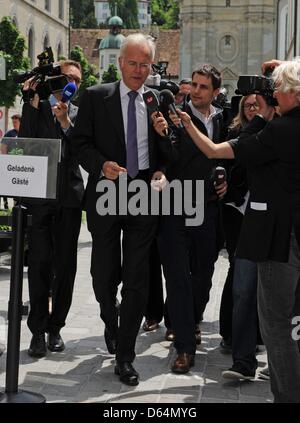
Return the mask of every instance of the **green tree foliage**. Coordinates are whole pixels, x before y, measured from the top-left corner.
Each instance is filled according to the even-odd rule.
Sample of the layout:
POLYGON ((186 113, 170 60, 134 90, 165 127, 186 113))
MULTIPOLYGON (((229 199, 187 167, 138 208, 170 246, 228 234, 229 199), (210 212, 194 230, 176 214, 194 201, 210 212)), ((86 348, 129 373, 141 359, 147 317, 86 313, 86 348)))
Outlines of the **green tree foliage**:
POLYGON ((70 59, 74 60, 80 63, 82 68, 82 82, 80 88, 74 101, 75 105, 78 102, 82 94, 85 89, 98 83, 98 77, 96 69, 94 65, 89 64, 87 59, 85 56, 81 47, 77 45, 71 50, 70 55, 70 59))
POLYGON ((124 28, 131 29, 139 29, 138 16, 138 7, 137 0, 109 0, 111 16, 117 15, 123 19, 124 28))
POLYGON ((70 20, 72 28, 97 28, 98 26, 96 16, 95 18, 94 0, 70 0, 70 20))
POLYGON ((13 77, 17 72, 23 72, 28 69, 29 63, 28 57, 24 58, 23 55, 26 48, 25 42, 25 38, 21 36, 16 26, 12 22, 11 17, 4 17, 0 23, 0 54, 6 61, 6 65, 7 79, 4 81, 0 81, 0 106, 4 106, 8 108, 13 106, 15 101, 16 96, 20 94, 20 86, 14 82, 13 77))
POLYGON ((116 65, 112 64, 110 64, 107 70, 107 71, 104 72, 102 76, 102 83, 107 83, 114 82, 120 80, 120 76, 117 68, 116 65))
POLYGON ((179 5, 178 0, 151 0, 151 9, 152 23, 156 22, 158 26, 160 26, 165 29, 175 29, 179 27, 179 5))

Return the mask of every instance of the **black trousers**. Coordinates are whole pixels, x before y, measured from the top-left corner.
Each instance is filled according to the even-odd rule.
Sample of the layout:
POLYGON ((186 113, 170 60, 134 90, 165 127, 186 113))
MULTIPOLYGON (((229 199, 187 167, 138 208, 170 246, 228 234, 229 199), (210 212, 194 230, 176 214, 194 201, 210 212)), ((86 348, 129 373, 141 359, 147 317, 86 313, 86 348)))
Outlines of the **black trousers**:
POLYGON ((229 343, 231 343, 232 335, 232 324, 233 302, 233 294, 232 294, 234 270, 234 258, 238 240, 243 218, 243 214, 233 207, 228 205, 224 205, 223 210, 223 226, 225 235, 226 249, 228 253, 229 267, 223 290, 221 301, 219 318, 220 328, 220 335, 229 343))
POLYGON ((157 229, 157 217, 150 216, 99 216, 99 225, 96 232, 92 232, 93 243, 91 267, 91 272, 93 280, 93 286, 96 298, 100 305, 101 317, 106 327, 117 340, 117 348, 116 359, 121 362, 127 361, 132 362, 135 357, 135 342, 144 315, 148 297, 149 271, 149 260, 150 248, 153 242, 157 229), (120 309, 120 319, 119 324, 115 302, 119 281, 123 282, 121 293, 122 299, 120 309), (121 231, 123 232, 122 247, 121 243, 121 231), (121 252, 122 254, 122 265, 121 262, 121 252))
POLYGON ((170 329, 171 327, 167 305, 167 297, 165 301, 164 300, 163 290, 162 271, 161 260, 158 248, 157 239, 155 238, 152 244, 150 251, 150 270, 149 287, 149 291, 148 300, 145 313, 145 318, 148 320, 154 320, 161 323, 162 318, 164 318, 165 326, 170 329))
POLYGON ((81 223, 81 208, 66 208, 55 205, 51 206, 29 206, 28 211, 33 217, 32 226, 28 228, 28 274, 30 305, 30 311, 28 319, 28 326, 32 333, 57 332, 65 325, 65 320, 70 309, 77 266, 77 246, 81 223), (50 289, 52 293, 52 312, 49 316, 49 305, 48 301, 50 289))
POLYGON ((168 309, 172 328, 176 336, 175 347, 178 353, 186 352, 193 354, 196 348, 195 335, 195 329, 209 299, 209 293, 212 283, 212 277, 214 269, 214 264, 218 257, 217 236, 217 229, 218 207, 214 203, 207 208, 202 226, 192 227, 185 226, 185 216, 165 216, 161 218, 159 237, 159 247, 167 285, 168 309))

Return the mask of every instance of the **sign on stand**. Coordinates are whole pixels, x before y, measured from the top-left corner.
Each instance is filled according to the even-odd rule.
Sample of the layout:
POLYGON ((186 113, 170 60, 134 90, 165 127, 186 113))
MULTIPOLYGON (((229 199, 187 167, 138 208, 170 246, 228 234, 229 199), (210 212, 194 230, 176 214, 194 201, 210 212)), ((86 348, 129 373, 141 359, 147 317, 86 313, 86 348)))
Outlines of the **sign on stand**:
POLYGON ((6 144, 7 154, 0 154, 0 196, 47 199, 56 199, 57 193, 57 188, 58 168, 61 158, 61 139, 3 138, 1 143, 6 144))

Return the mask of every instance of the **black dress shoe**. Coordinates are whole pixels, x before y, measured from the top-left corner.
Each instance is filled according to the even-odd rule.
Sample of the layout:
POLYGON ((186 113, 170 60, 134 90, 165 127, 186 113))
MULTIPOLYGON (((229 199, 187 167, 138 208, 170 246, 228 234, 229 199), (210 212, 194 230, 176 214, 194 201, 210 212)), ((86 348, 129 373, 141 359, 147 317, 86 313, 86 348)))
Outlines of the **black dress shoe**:
POLYGON ((48 349, 52 352, 60 352, 64 350, 65 349, 65 345, 59 333, 50 333, 48 334, 47 345, 48 349))
POLYGON ((117 342, 116 340, 108 330, 109 329, 105 328, 104 335, 104 337, 108 351, 111 354, 116 354, 117 342))
POLYGON ((166 333, 165 334, 165 340, 172 342, 176 341, 175 340, 175 332, 171 329, 167 329, 166 333))
POLYGON ((189 372, 190 368, 194 366, 194 361, 195 355, 193 354, 185 353, 181 353, 179 354, 178 354, 176 359, 172 365, 171 369, 173 373, 184 374, 188 372, 189 372))
POLYGON ((134 368, 130 362, 116 362, 115 370, 115 374, 119 376, 120 381, 127 385, 134 386, 138 385, 139 383, 139 375, 134 368))
POLYGON ((159 328, 159 322, 158 322, 155 320, 145 320, 144 324, 143 325, 143 330, 147 332, 148 331, 153 331, 159 328))
POLYGON ((32 357, 39 358, 46 356, 47 348, 46 350, 45 334, 43 333, 41 334, 34 334, 32 337, 29 349, 28 350, 28 355, 32 357))
POLYGON ((199 325, 197 325, 196 328, 195 332, 196 344, 199 345, 201 344, 201 331, 199 325))

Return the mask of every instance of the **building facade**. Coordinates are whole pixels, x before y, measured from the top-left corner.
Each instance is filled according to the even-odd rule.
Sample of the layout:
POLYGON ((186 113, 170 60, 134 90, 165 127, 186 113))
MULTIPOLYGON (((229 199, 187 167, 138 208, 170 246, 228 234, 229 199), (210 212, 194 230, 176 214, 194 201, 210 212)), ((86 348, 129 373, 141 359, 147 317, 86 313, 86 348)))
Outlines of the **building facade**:
POLYGON ((36 56, 42 52, 47 47, 51 46, 53 51, 55 60, 61 55, 68 56, 69 46, 69 0, 0 0, 0 19, 5 16, 10 16, 18 28, 20 32, 26 39, 26 43, 28 47, 28 55, 33 66, 37 64, 37 60, 36 56))
MULTIPOLYGON (((150 0, 140 0, 136 3, 138 3, 138 21, 141 29, 149 28, 151 24, 151 17, 150 0)), ((111 13, 108 1, 100 0, 94 0, 95 10, 95 16, 97 20, 98 24, 103 24, 107 23, 107 20, 111 17, 111 13)), ((119 12, 117 10, 113 12, 116 14, 119 12)))
POLYGON ((237 79, 240 74, 259 74, 261 70, 261 64, 266 60, 276 57, 277 7, 278 0, 179 0, 180 6, 180 25, 181 29, 180 50, 180 61, 181 65, 180 72, 181 77, 189 77, 196 66, 205 63, 212 63, 222 72, 223 82, 230 95, 234 94, 237 79))
POLYGON ((290 59, 296 56, 300 56, 300 0, 278 0, 277 11, 278 20, 277 31, 277 58, 282 59, 280 60, 290 59))

